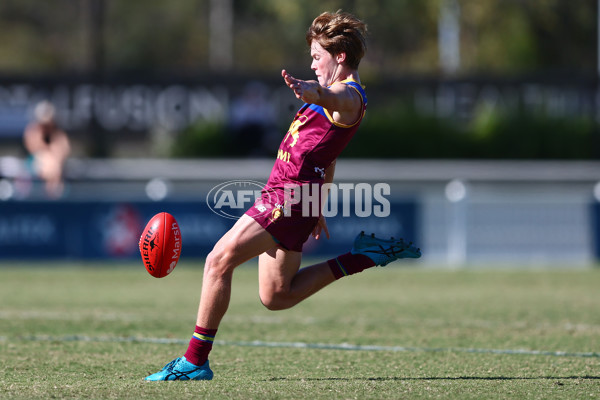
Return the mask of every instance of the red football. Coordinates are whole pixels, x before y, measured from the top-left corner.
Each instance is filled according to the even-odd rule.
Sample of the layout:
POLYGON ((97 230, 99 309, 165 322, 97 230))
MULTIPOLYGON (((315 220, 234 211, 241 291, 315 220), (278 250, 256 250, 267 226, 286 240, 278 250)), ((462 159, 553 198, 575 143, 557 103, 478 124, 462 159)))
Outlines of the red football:
POLYGON ((161 212, 152 217, 144 229, 139 240, 139 248, 144 265, 149 274, 157 278, 165 277, 173 271, 179 259, 181 251, 181 236, 180 229, 176 220, 171 214, 165 212, 161 212))

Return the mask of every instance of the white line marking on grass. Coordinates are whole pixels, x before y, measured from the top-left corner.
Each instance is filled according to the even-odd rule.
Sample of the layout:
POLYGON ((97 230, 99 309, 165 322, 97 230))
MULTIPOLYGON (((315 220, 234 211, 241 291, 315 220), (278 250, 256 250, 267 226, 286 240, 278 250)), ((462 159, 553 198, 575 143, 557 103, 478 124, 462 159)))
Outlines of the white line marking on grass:
POLYGON ((129 322, 143 320, 142 316, 136 314, 116 313, 108 313, 94 310, 78 312, 31 310, 26 311, 20 310, 10 310, 8 311, 0 311, 0 319, 11 320, 39 320, 62 321, 80 321, 89 319, 107 321, 125 321, 129 322))
MULTIPOLYGON (((452 347, 442 348, 365 345, 354 345, 346 343, 336 344, 293 342, 238 341, 231 341, 215 340, 215 344, 230 346, 279 348, 293 348, 354 351, 376 351, 399 352, 436 352, 515 355, 549 356, 562 357, 600 358, 600 352, 582 352, 548 351, 517 349, 492 349, 470 348, 456 348, 452 347)), ((170 344, 187 345, 190 340, 184 339, 132 337, 92 337, 83 335, 61 336, 42 336, 36 335, 18 337, 17 339, 29 341, 81 342, 118 342, 137 343, 170 344)), ((0 341, 8 341, 8 337, 0 337, 0 341)))
POLYGON ((391 346, 363 345, 354 345, 345 343, 337 344, 308 343, 300 342, 269 342, 255 341, 251 342, 219 341, 214 342, 229 345, 255 347, 303 348, 312 349, 345 350, 358 351, 378 351, 401 352, 453 352, 470 353, 493 354, 508 354, 531 355, 559 356, 570 357, 600 357, 600 353, 596 352, 573 352, 551 351, 542 351, 519 349, 514 350, 508 349, 488 349, 466 348, 437 348, 415 347, 391 346))

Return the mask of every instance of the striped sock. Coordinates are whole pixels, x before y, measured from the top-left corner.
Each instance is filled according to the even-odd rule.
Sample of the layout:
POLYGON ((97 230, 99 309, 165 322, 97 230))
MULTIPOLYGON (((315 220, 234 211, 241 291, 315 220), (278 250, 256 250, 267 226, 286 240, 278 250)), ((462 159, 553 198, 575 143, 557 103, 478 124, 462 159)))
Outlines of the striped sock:
POLYGON ((327 261, 328 264, 336 280, 346 276, 361 272, 365 269, 375 266, 375 262, 368 257, 362 254, 353 254, 349 252, 327 261))
POLYGON ((184 355, 187 361, 197 366, 202 366, 207 360, 212 347, 215 336, 217 332, 217 329, 206 329, 196 325, 195 331, 189 343, 188 349, 184 355))

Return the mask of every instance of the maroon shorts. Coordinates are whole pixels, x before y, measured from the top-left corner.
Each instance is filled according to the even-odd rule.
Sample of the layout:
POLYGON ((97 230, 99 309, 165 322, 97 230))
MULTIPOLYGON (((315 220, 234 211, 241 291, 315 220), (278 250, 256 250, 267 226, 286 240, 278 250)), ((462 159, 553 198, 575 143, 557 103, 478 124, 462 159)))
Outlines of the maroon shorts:
POLYGON ((292 251, 301 252, 304 243, 308 239, 318 222, 319 217, 302 217, 302 209, 300 205, 293 205, 286 209, 284 206, 285 202, 278 199, 283 199, 283 192, 279 192, 274 197, 273 193, 263 193, 262 197, 256 200, 253 206, 244 213, 251 217, 263 227, 268 232, 272 235, 276 242, 286 249, 292 251))

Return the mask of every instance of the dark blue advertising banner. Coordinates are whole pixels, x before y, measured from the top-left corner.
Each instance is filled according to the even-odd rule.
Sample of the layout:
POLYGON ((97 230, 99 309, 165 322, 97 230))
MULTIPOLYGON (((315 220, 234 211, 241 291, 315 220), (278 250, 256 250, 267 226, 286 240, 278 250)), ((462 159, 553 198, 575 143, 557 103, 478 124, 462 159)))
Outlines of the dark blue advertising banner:
MULTIPOLYGON (((226 218, 210 209, 204 201, 192 202, 136 202, 122 203, 100 202, 9 202, 0 203, 0 259, 40 259, 134 259, 139 257, 138 243, 141 232, 149 219, 155 214, 163 211, 171 213, 180 225, 182 237, 182 259, 205 257, 219 238, 235 223, 235 219, 226 218)), ((338 215, 326 219, 331 237, 317 241, 311 238, 306 242, 304 254, 340 254, 349 251, 356 236, 360 231, 373 232, 382 237, 390 236, 403 237, 409 240, 418 241, 417 217, 418 207, 414 200, 391 201, 389 215, 385 217, 374 216, 362 217, 350 212, 348 216, 338 215)))

